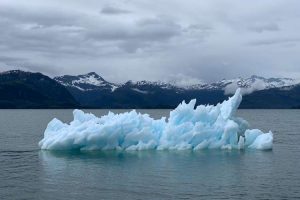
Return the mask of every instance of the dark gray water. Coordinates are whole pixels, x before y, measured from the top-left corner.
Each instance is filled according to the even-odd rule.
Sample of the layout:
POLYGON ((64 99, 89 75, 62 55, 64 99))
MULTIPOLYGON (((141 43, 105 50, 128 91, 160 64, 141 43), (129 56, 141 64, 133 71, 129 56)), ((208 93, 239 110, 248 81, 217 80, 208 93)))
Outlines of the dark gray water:
MULTIPOLYGON (((68 152, 54 153, 39 150, 37 144, 40 139, 47 124, 52 118, 56 117, 66 122, 70 121, 72 116, 72 110, 0 110, 0 199, 131 199, 282 199, 300 199, 300 110, 239 110, 238 114, 250 122, 252 128, 258 128, 265 131, 272 130, 275 138, 273 151, 259 151, 255 150, 237 151, 208 150, 204 151, 154 151, 132 152, 96 152, 90 153, 68 152)), ((168 115, 168 110, 142 110, 156 118, 168 115)), ((99 116, 107 113, 107 110, 90 110, 99 116)))

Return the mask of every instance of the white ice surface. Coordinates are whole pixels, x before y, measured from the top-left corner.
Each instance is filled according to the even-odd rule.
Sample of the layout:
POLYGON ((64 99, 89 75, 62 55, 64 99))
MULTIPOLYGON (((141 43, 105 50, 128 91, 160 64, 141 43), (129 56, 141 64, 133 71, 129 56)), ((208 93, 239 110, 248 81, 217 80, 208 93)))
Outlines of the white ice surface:
POLYGON ((156 120, 152 118, 147 114, 139 114, 135 110, 119 114, 115 114, 111 112, 99 118, 91 114, 78 110, 73 110, 74 119, 70 124, 66 124, 55 118, 48 125, 44 133, 44 137, 39 143, 40 149, 57 150, 69 150, 73 149, 86 150, 107 150, 111 149, 122 150, 145 150, 149 149, 166 150, 180 150, 191 149, 195 150, 204 149, 238 149, 251 148, 263 150, 272 149, 273 135, 271 132, 265 133, 257 129, 248 130, 248 122, 240 118, 234 117, 236 111, 242 99, 239 88, 234 95, 226 101, 215 106, 209 105, 205 106, 201 105, 195 108, 196 100, 192 100, 187 104, 183 101, 175 110, 171 110, 169 119, 164 118, 156 120))

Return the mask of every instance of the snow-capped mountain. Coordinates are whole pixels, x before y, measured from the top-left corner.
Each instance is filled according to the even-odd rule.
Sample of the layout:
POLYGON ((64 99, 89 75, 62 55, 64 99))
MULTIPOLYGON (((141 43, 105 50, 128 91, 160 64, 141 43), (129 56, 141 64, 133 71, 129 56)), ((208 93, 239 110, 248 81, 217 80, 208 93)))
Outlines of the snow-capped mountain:
POLYGON ((55 80, 63 85, 67 87, 73 87, 78 89, 82 91, 96 90, 98 89, 114 91, 115 89, 119 87, 119 85, 118 84, 110 83, 94 72, 91 72, 83 75, 73 76, 67 75, 55 77, 54 80, 55 80))
POLYGON ((226 95, 233 94, 237 88, 241 88, 243 94, 249 94, 256 91, 274 88, 280 88, 299 84, 299 80, 288 78, 266 78, 254 75, 248 78, 223 79, 223 80, 211 83, 200 82, 196 84, 184 84, 173 81, 166 82, 160 81, 128 81, 124 84, 120 84, 110 83, 94 72, 92 72, 83 75, 73 76, 68 75, 56 77, 54 79, 63 85, 67 87, 71 87, 76 88, 82 91, 99 90, 108 90, 113 93, 117 88, 130 88, 136 92, 145 93, 151 92, 152 88, 158 88, 168 90, 176 90, 177 92, 189 90, 223 90, 226 95))
POLYGON ((296 85, 300 83, 300 81, 295 79, 287 78, 266 78, 254 75, 248 78, 224 79, 220 81, 209 83, 201 82, 197 84, 181 84, 175 81, 165 82, 161 82, 139 81, 134 83, 139 86, 146 85, 150 85, 159 86, 166 89, 194 90, 224 90, 225 94, 234 94, 237 88, 241 88, 243 94, 249 94, 255 91, 274 88, 279 88, 296 85))
POLYGON ((295 79, 287 78, 266 78, 254 75, 248 78, 224 79, 220 81, 209 83, 201 82, 197 84, 180 84, 174 81, 166 82, 157 82, 143 81, 133 82, 131 83, 139 86, 148 85, 159 86, 166 89, 192 90, 223 90, 225 94, 234 94, 237 88, 241 88, 243 94, 249 94, 255 91, 268 89, 275 88, 281 88, 296 85, 300 83, 300 81, 295 79))

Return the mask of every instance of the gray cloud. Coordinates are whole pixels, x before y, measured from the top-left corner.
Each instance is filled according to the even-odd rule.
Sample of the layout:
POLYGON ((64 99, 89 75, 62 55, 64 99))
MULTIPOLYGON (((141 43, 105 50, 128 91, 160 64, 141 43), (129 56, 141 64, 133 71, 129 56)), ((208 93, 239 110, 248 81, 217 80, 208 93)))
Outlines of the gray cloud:
POLYGON ((102 8, 101 12, 102 14, 115 15, 124 14, 128 14, 132 12, 128 10, 127 10, 114 7, 110 6, 106 6, 102 8))
POLYGON ((266 31, 278 31, 280 30, 279 26, 275 23, 265 23, 261 24, 256 24, 248 28, 251 30, 259 33, 262 33, 266 31))
POLYGON ((27 61, 26 59, 14 57, 2 56, 0 56, 0 62, 1 62, 7 65, 16 65, 17 63, 21 63, 27 61))
POLYGON ((274 39, 270 38, 272 39, 266 39, 253 41, 249 42, 249 44, 255 46, 266 45, 270 45, 285 44, 289 43, 290 45, 291 43, 294 44, 300 42, 300 38, 272 38, 274 39))
POLYGON ((78 20, 80 16, 79 14, 77 15, 73 13, 65 13, 64 10, 58 10, 54 8, 46 8, 41 10, 32 8, 15 7, 12 5, 8 5, 10 6, 1 6, 0 9, 0 15, 2 19, 3 20, 7 20, 11 21, 16 24, 24 24, 22 25, 29 24, 36 25, 36 27, 40 26, 42 29, 42 27, 51 26, 71 26, 77 23, 76 21, 78 20))
POLYGON ((60 71, 55 68, 52 68, 51 66, 43 64, 35 63, 31 62, 25 58, 15 57, 0 56, 0 63, 3 70, 9 70, 13 68, 14 69, 27 70, 35 72, 42 72, 48 75, 54 74, 59 72, 60 71))
POLYGON ((300 77, 299 43, 300 17, 298 10, 300 2, 296 0, 287 0, 266 1, 254 0, 250 2, 232 0, 224 2, 216 1, 194 0, 187 2, 176 0, 159 2, 143 0, 106 0, 102 1, 90 0, 88 4, 84 0, 72 1, 46 0, 42 2, 37 0, 30 0, 25 3, 15 0, 2 0, 0 8, 0 65, 0 70, 19 68, 43 72, 53 76, 61 74, 76 74, 94 71, 114 81, 124 81, 128 79, 138 80, 143 79, 158 80, 168 80, 179 76, 185 79, 211 81, 219 79, 256 74, 264 76, 277 76, 300 77))

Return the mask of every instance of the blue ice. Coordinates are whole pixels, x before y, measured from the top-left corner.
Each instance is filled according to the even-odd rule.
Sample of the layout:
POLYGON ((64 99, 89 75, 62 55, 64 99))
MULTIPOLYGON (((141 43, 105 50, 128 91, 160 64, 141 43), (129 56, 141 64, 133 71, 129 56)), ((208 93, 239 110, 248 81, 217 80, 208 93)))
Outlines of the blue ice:
POLYGON ((192 100, 188 103, 183 102, 175 109, 170 112, 169 118, 153 119, 147 114, 143 114, 139 113, 134 110, 119 114, 115 114, 111 112, 101 117, 97 117, 90 113, 85 113, 80 110, 73 110, 74 120, 68 124, 62 122, 55 118, 49 123, 44 133, 44 137, 39 143, 39 148, 47 150, 70 150, 75 149, 84 151, 85 150, 147 150, 151 149, 162 150, 189 150, 212 149, 243 149, 248 148, 264 150, 272 149, 273 141, 273 136, 272 132, 264 133, 257 129, 250 130, 247 121, 241 118, 235 117, 236 110, 243 99, 239 88, 234 95, 227 100, 214 106, 212 105, 200 105, 195 108, 196 100, 192 100))

